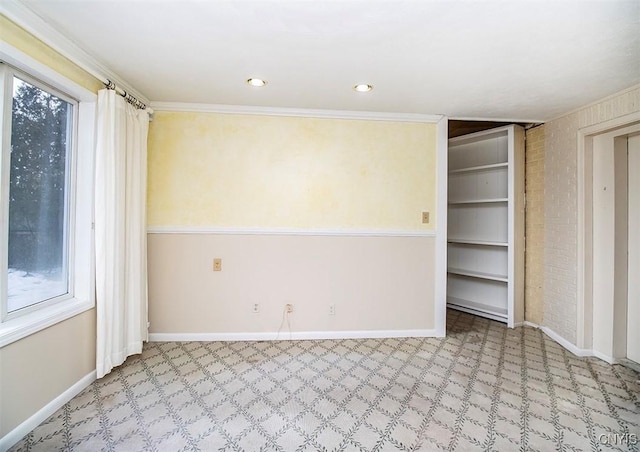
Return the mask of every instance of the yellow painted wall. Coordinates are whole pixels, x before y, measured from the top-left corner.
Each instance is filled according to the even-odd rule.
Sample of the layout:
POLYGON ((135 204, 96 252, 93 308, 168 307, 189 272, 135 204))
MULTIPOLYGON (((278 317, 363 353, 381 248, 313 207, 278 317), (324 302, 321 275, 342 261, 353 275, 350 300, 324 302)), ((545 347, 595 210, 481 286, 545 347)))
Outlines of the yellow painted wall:
POLYGON ((435 229, 436 170, 436 128, 434 124, 377 121, 159 111, 155 114, 149 134, 148 226, 332 229, 362 229, 420 231, 435 229), (422 211, 430 211, 430 224, 422 224, 422 211))
MULTIPOLYGON (((0 348, 0 438, 10 432, 84 377, 95 369, 95 310, 93 309, 0 348)), ((102 83, 0 14, 0 39, 86 88, 95 92, 103 87, 102 83)))
POLYGON ((54 50, 52 48, 17 25, 3 15, 0 15, 0 39, 49 67, 64 76, 89 90, 96 92, 100 89, 104 88, 104 84, 65 57, 54 50))

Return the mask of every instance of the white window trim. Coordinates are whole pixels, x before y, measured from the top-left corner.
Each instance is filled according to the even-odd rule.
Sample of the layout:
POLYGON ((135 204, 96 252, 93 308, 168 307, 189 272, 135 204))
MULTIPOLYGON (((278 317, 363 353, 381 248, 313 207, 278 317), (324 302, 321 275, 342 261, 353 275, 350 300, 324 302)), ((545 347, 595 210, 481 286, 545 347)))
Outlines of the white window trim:
MULTIPOLYGON (((76 138, 78 129, 78 112, 79 102, 56 88, 47 85, 28 74, 2 62, 0 66, 0 82, 5 89, 4 98, 11 98, 14 84, 15 77, 37 88, 47 92, 70 104, 73 108, 72 120, 67 125, 67 133, 70 133, 70 146, 66 155, 67 162, 65 182, 66 202, 65 209, 64 254, 66 279, 68 284, 65 293, 31 304, 9 313, 7 303, 2 303, 1 309, 0 322, 6 322, 12 319, 43 309, 45 306, 55 304, 73 297, 73 283, 74 273, 70 270, 74 268, 75 253, 74 255, 75 199, 75 191, 77 148, 76 138)), ((5 173, 0 176, 2 180, 2 192, 10 193, 10 158, 9 154, 3 154, 1 167, 5 173)), ((7 260, 3 254, 0 266, 0 287, 9 287, 6 281, 7 273, 7 260)), ((3 123, 2 135, 3 139, 2 147, 9 147, 12 139, 9 132, 10 128, 7 124, 3 123)), ((6 215, 8 197, 4 195, 0 201, 0 205, 6 215)), ((13 114, 11 105, 7 102, 5 106, 4 116, 9 117, 13 114)), ((2 239, 6 244, 8 237, 7 230, 3 230, 2 239)), ((6 226, 6 218, 3 218, 3 226, 6 226)), ((2 96, 0 96, 0 103, 4 102, 2 96)), ((5 294, 0 294, 1 301, 5 294)))
MULTIPOLYGON (((69 274, 71 274, 69 292, 72 297, 0 323, 0 348, 4 346, 91 309, 95 306, 95 271, 93 221, 94 175, 96 94, 79 85, 3 41, 0 41, 0 60, 61 91, 78 100, 77 117, 77 131, 75 151, 75 183, 71 183, 75 200, 75 208, 71 215, 72 221, 69 252, 74 254, 70 260, 69 274)), ((2 278, 2 290, 6 290, 6 270, 2 278)), ((7 223, 4 218, 0 229, 5 229, 7 223)), ((2 240, 6 240, 6 231, 2 231, 2 240)))

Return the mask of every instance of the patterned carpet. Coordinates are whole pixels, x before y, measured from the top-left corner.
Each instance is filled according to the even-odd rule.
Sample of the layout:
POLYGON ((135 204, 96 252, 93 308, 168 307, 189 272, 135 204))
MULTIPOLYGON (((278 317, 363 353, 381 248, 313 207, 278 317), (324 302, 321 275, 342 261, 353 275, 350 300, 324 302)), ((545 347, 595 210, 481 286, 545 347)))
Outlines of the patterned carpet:
POLYGON ((640 450, 640 375, 622 366, 609 366, 600 360, 577 358, 539 331, 528 327, 511 330, 499 323, 453 311, 448 314, 448 330, 446 339, 421 338, 323 341, 148 343, 140 356, 133 357, 109 375, 90 386, 22 440, 11 450, 30 451, 72 450, 77 451, 178 451, 182 450, 267 451, 518 450, 640 450))

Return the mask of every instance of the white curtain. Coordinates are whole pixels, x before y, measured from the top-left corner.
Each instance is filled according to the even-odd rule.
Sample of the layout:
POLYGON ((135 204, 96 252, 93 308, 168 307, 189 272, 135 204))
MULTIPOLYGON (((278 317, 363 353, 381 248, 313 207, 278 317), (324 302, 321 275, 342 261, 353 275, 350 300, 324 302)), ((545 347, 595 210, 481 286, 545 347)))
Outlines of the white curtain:
POLYGON ((104 89, 98 92, 95 211, 97 339, 97 377, 101 378, 131 355, 141 353, 143 341, 147 341, 147 256, 146 233, 146 192, 148 113, 132 106, 113 90, 104 89))

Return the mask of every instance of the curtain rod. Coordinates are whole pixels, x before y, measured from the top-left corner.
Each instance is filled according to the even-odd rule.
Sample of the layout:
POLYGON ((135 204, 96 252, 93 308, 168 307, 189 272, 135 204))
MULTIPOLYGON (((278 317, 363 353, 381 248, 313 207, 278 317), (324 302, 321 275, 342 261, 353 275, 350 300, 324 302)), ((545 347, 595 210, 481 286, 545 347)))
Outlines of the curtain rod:
MULTIPOLYGON (((113 90, 124 98, 125 100, 136 108, 144 110, 147 110, 147 105, 139 100, 137 98, 118 86, 113 82, 107 78, 107 82, 103 82, 107 89, 113 90)), ((149 108, 149 114, 153 113, 149 108)))

